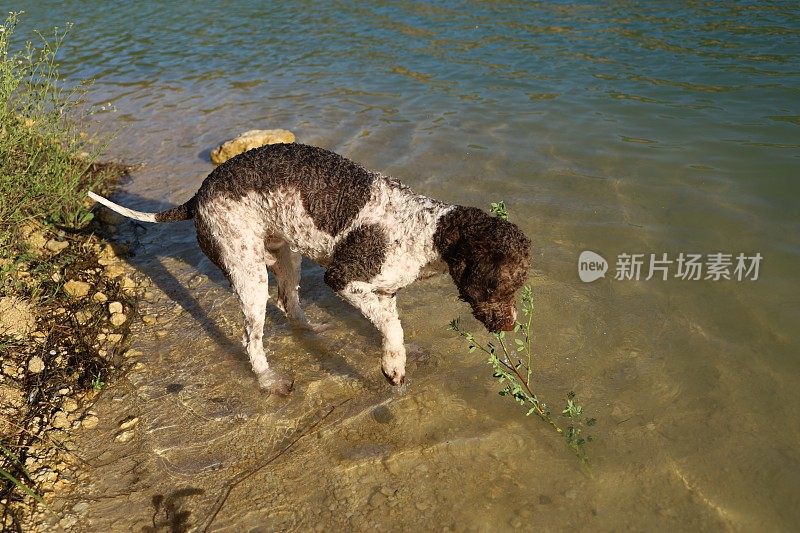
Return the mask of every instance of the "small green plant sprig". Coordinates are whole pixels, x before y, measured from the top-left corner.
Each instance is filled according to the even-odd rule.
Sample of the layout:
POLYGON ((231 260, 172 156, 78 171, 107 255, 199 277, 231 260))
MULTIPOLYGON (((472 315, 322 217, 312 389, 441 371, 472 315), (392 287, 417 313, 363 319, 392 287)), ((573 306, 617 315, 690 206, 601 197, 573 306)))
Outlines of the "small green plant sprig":
POLYGON ((492 202, 490 205, 490 209, 491 213, 495 215, 504 220, 508 220, 508 212, 504 201, 497 202, 492 202))
POLYGON ((94 392, 98 392, 102 390, 102 389, 105 385, 105 383, 102 378, 101 374, 97 373, 93 378, 91 384, 92 388, 94 392))
POLYGON ((585 426, 593 426, 596 422, 594 418, 582 418, 584 408, 576 402, 574 392, 568 393, 565 406, 560 415, 570 421, 564 429, 554 418, 546 403, 542 402, 535 392, 532 384, 533 368, 532 333, 533 299, 531 286, 525 286, 522 291, 521 306, 524 317, 523 322, 517 322, 511 335, 507 336, 505 331, 491 333, 494 340, 482 343, 471 333, 462 329, 459 319, 454 319, 448 327, 467 341, 469 353, 479 350, 488 355, 487 363, 492 367, 493 375, 501 385, 500 396, 511 396, 516 402, 527 408, 526 417, 535 414, 549 425, 558 433, 564 436, 566 444, 584 464, 589 464, 585 448, 586 444, 593 440, 592 435, 582 436, 585 426))

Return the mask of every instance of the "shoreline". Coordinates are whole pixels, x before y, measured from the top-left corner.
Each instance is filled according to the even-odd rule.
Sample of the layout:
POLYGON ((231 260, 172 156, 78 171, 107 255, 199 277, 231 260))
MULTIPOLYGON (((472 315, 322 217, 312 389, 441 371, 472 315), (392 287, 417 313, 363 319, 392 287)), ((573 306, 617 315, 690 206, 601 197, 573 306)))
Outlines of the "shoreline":
MULTIPOLYGON (((5 260, 0 278, 4 290, 0 303, 0 350, 3 354, 0 370, 0 433, 4 450, 0 457, 3 479, 0 495, 0 529, 34 531, 48 512, 47 502, 61 491, 68 490, 86 476, 79 459, 74 455, 73 432, 97 426, 98 419, 91 406, 110 381, 115 380, 134 364, 128 356, 129 332, 132 320, 137 316, 138 286, 133 278, 134 272, 123 260, 127 250, 112 242, 116 219, 104 215, 80 229, 61 228, 43 223, 27 223, 17 230, 17 238, 27 250, 13 261, 5 260)), ((100 188, 107 194, 129 168, 116 163, 97 163, 90 166, 91 180, 100 178, 100 188)))

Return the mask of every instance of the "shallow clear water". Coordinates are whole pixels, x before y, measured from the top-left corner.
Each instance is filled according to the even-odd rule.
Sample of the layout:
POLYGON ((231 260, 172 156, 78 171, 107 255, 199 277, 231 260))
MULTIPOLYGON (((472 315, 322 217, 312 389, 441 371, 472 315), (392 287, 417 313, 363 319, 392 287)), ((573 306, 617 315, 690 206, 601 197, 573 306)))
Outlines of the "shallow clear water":
POLYGON ((28 8, 20 32, 75 22, 62 53, 65 75, 97 79, 89 94, 102 128, 119 130, 109 154, 141 165, 115 198, 140 209, 158 208, 188 199, 211 168, 206 154, 221 141, 249 128, 288 128, 300 141, 329 148, 405 182, 417 191, 449 202, 483 206, 501 198, 534 244, 535 328, 541 394, 555 404, 572 389, 597 420, 590 478, 542 423, 524 417, 497 389, 481 356, 467 353, 444 327, 457 315, 472 329, 478 328, 446 278, 421 281, 399 297, 407 338, 424 352, 409 365, 410 386, 391 391, 380 375, 377 337, 363 319, 328 291, 316 266, 305 264, 302 298, 312 317, 335 324, 334 330, 316 338, 291 331, 274 309, 269 314, 266 345, 276 366, 294 374, 298 388, 288 401, 260 395, 237 342, 242 328, 234 296, 195 246, 191 224, 122 227, 121 238, 133 244, 132 264, 154 283, 148 308, 164 321, 161 337, 143 327, 135 339, 145 365, 106 393, 98 406, 107 426, 88 436, 88 461, 105 470, 78 496, 93 502, 88 523, 96 529, 152 526, 180 518, 193 527, 206 522, 230 480, 274 455, 331 406, 339 405, 311 434, 236 486, 211 527, 305 528, 321 523, 358 528, 494 529, 795 529, 800 523, 800 466, 798 404, 800 200, 800 11, 790 2, 575 5, 521 2, 267 4, 230 2, 212 7, 39 2, 28 8), (587 285, 577 278, 577 255, 588 248, 613 261, 619 253, 759 252, 764 257, 758 281, 617 281, 611 276, 587 285), (142 417, 136 439, 123 445, 112 440, 117 419, 129 414, 142 417), (173 497, 171 515, 153 502, 187 488, 201 489, 173 497), (174 300, 187 310, 173 314, 174 300))

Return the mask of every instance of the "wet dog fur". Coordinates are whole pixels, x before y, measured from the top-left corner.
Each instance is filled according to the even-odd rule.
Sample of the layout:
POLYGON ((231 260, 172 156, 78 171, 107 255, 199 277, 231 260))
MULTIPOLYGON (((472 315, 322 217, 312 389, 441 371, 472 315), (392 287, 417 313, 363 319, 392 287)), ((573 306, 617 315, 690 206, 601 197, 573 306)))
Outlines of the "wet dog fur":
POLYGON ((399 182, 369 171, 341 156, 320 148, 293 143, 268 145, 245 152, 218 166, 204 181, 196 194, 183 204, 159 213, 144 213, 123 207, 91 192, 90 197, 127 217, 150 222, 165 222, 194 219, 201 251, 227 276, 240 301, 246 324, 243 342, 260 387, 279 394, 288 394, 293 384, 270 368, 262 345, 270 269, 277 283, 277 303, 290 319, 303 326, 312 327, 301 309, 298 294, 302 255, 325 267, 324 282, 374 324, 382 336, 382 372, 393 385, 404 383, 406 354, 395 294, 419 277, 423 268, 444 262, 458 290, 460 298, 470 305, 474 316, 490 331, 511 330, 516 320, 515 293, 525 282, 531 260, 529 240, 516 225, 472 207, 446 204, 414 193, 399 182))

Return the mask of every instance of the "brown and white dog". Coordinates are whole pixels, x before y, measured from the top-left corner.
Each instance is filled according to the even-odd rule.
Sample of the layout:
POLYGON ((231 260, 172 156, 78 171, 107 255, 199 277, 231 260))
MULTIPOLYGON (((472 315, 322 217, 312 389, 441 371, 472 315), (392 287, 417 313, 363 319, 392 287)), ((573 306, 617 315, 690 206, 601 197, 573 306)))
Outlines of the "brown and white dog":
POLYGON ((474 316, 491 331, 512 329, 516 321, 515 293, 525 282, 531 261, 529 240, 516 225, 475 208, 446 204, 415 193, 400 183, 369 171, 342 156, 320 148, 295 143, 268 145, 245 152, 220 165, 204 181, 195 196, 182 205, 155 214, 129 210, 91 192, 89 196, 118 213, 140 221, 165 222, 194 219, 199 247, 225 274, 239 297, 247 326, 243 342, 261 388, 287 395, 292 385, 268 366, 262 341, 268 295, 268 267, 277 279, 279 307, 294 321, 309 326, 298 299, 301 256, 305 256, 325 267, 324 282, 363 313, 381 333, 383 342, 382 371, 393 385, 404 383, 406 355, 403 333, 396 306, 396 293, 419 277, 423 267, 445 262, 463 300, 470 304, 474 316))

